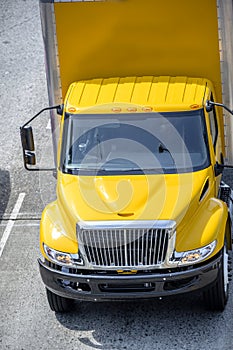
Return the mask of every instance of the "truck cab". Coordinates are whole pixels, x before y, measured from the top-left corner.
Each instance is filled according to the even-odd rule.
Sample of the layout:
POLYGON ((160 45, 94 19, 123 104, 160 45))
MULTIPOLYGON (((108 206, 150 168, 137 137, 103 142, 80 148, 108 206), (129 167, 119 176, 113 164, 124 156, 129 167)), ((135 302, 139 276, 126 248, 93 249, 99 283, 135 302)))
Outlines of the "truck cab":
POLYGON ((228 253, 231 249, 231 234, 227 203, 221 197, 221 172, 218 167, 223 161, 224 143, 221 111, 214 107, 207 113, 206 102, 214 99, 215 93, 211 82, 203 78, 143 76, 139 77, 96 79, 76 82, 71 85, 66 96, 61 123, 61 131, 58 158, 57 200, 46 207, 42 215, 40 234, 41 250, 45 260, 39 260, 41 276, 46 286, 48 298, 51 308, 56 311, 61 304, 65 311, 67 302, 70 308, 71 299, 88 300, 103 300, 159 297, 202 289, 207 305, 213 309, 223 309, 227 299, 228 283, 228 253))

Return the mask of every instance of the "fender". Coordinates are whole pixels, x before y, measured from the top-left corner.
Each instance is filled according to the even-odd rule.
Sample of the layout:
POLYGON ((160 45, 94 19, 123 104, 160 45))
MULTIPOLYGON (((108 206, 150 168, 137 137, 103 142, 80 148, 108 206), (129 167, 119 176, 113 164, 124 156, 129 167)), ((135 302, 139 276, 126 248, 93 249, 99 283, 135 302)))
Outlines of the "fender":
POLYGON ((230 248, 230 236, 228 208, 226 204, 219 199, 212 197, 203 202, 191 219, 180 232, 178 226, 177 231, 177 241, 176 250, 179 252, 197 249, 206 245, 210 243, 215 240, 217 241, 216 249, 210 257, 214 255, 221 250, 224 244, 225 236, 227 236, 227 241, 230 248))
POLYGON ((56 250, 75 254, 78 250, 78 245, 76 237, 76 225, 65 218, 58 205, 56 200, 45 207, 44 212, 43 210, 40 226, 40 247, 42 254, 46 257, 44 253, 43 243, 56 250))

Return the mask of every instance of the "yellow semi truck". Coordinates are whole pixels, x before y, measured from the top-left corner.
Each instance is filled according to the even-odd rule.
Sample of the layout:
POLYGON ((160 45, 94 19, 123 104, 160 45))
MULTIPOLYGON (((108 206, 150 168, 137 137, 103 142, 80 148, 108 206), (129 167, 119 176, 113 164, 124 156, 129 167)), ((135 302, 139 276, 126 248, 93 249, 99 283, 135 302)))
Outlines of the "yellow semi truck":
POLYGON ((42 215, 40 229, 40 247, 43 257, 39 262, 41 276, 46 288, 49 305, 54 312, 65 312, 71 310, 74 299, 95 301, 152 298, 202 290, 206 306, 212 310, 223 311, 227 302, 232 244, 231 229, 231 188, 221 181, 223 168, 232 162, 232 123, 230 118, 232 103, 232 73, 231 60, 233 51, 232 36, 232 0, 153 0, 59 1, 39 0, 45 49, 50 107, 45 108, 21 127, 21 135, 25 167, 32 171, 36 162, 32 129, 29 125, 42 111, 50 108, 57 179, 57 199, 46 206, 42 215))

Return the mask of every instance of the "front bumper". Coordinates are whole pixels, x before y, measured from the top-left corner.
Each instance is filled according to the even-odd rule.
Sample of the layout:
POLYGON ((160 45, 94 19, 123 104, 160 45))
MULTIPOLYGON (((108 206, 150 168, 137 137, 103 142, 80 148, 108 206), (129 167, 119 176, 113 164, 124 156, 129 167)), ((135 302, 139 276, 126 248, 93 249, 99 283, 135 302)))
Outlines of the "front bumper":
POLYGON ((156 272, 146 273, 139 272, 136 274, 125 275, 103 274, 88 271, 85 275, 85 270, 81 273, 68 273, 54 269, 39 259, 39 266, 42 279, 46 287, 54 293, 61 296, 74 299, 91 301, 112 300, 123 300, 139 298, 141 299, 145 298, 160 297, 189 292, 204 288, 212 283, 216 280, 221 262, 221 254, 200 266, 182 271, 176 270, 176 272, 165 272, 156 270, 156 272))

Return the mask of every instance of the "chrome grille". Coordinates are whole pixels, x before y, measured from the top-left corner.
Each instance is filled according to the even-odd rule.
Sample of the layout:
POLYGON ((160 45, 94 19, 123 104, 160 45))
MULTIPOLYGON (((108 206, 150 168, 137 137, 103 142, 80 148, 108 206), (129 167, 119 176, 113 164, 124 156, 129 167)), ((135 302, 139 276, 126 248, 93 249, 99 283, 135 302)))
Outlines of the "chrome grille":
POLYGON ((88 262, 94 267, 137 268, 157 266, 164 264, 167 255, 171 233, 175 231, 170 228, 140 228, 129 228, 124 228, 97 228, 92 227, 80 229, 78 231, 78 240, 80 244, 88 262))

